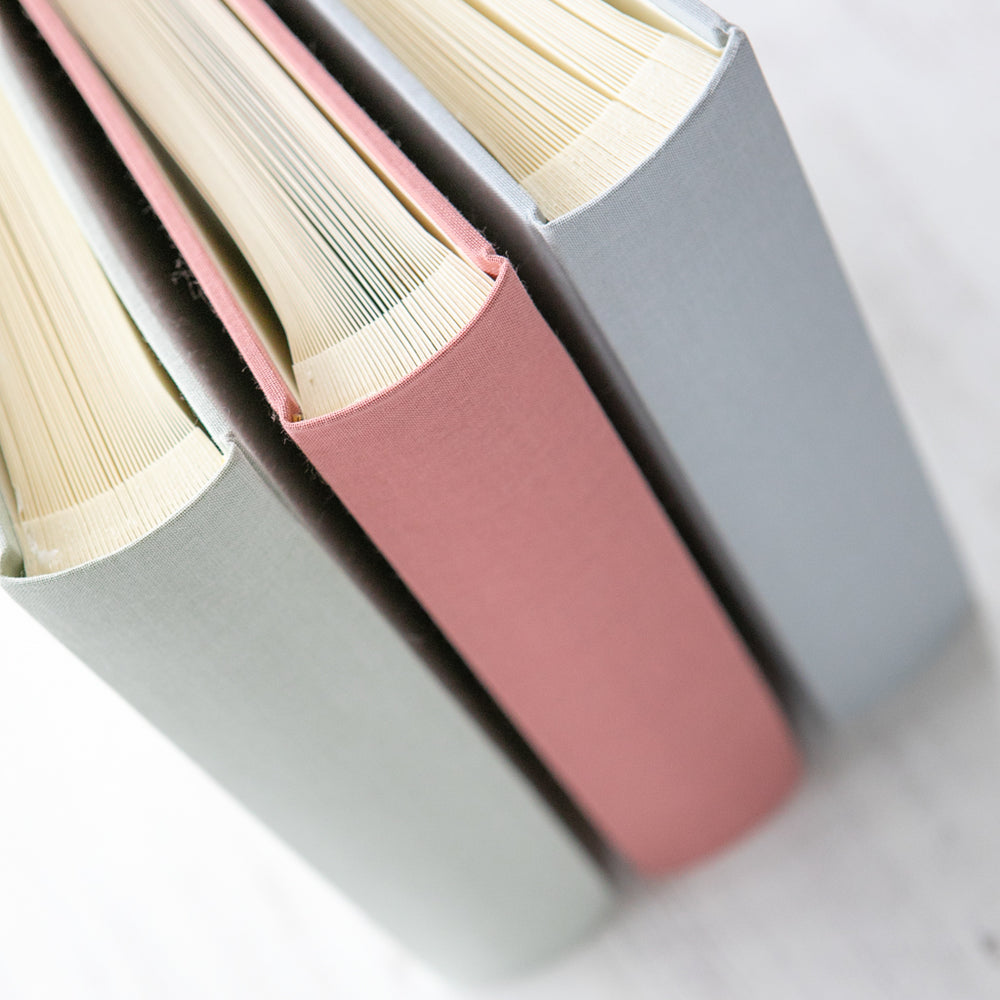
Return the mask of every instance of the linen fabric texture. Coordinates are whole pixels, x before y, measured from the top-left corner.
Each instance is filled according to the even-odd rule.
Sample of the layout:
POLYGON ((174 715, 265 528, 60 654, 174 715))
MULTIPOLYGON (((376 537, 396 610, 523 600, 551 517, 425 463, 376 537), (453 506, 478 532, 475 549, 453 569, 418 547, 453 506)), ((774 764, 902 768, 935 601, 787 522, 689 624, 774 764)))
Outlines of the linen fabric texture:
POLYGON ((231 445, 223 471, 190 505, 143 539, 105 558, 51 576, 3 578, 3 589, 196 762, 402 942, 445 971, 458 977, 487 978, 530 964, 578 938, 607 907, 610 892, 602 877, 524 779, 280 501, 237 445, 231 445))
POLYGON ((606 194, 554 221, 543 220, 528 195, 392 54, 337 0, 274 0, 274 5, 345 77, 402 147, 513 260, 533 297, 565 342, 664 502, 683 507, 691 537, 725 583, 731 604, 824 713, 836 719, 861 711, 927 663, 968 609, 968 591, 950 539, 746 35, 694 0, 650 2, 725 51, 704 97, 654 154, 606 194))
POLYGON ((160 235, 143 243, 150 221, 136 225, 136 203, 108 180, 123 168, 75 131, 83 116, 59 108, 51 64, 30 57, 31 33, 0 13, 0 77, 117 290, 227 457, 222 470, 193 501, 149 535, 109 556, 61 573, 24 579, 6 511, 0 501, 0 586, 204 769, 399 940, 443 971, 459 978, 488 979, 534 964, 575 942, 607 913, 612 899, 610 884, 540 794, 440 677, 440 638, 345 512, 306 473, 301 455, 284 438, 228 339, 229 355, 216 351, 209 307, 167 281, 177 252, 160 235))
POLYGON ((658 871, 684 864, 727 841, 766 814, 785 796, 798 775, 798 760, 786 722, 751 659, 568 356, 532 307, 514 273, 343 92, 262 3, 234 3, 239 15, 274 45, 345 130, 464 255, 497 280, 481 314, 444 350, 396 386, 334 415, 302 421, 291 392, 230 295, 199 240, 92 68, 37 12, 48 9, 38 0, 28 5, 174 239, 283 424, 545 762, 610 841, 643 870, 658 871))

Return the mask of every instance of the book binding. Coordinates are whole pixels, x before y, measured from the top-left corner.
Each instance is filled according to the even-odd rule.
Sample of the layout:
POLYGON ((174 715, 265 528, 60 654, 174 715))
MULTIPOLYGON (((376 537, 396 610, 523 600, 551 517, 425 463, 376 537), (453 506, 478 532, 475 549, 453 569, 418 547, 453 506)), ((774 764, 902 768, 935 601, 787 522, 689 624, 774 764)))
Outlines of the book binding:
POLYGON ((25 4, 101 123, 177 245, 289 433, 328 481, 540 756, 610 841, 645 871, 659 871, 693 861, 748 827, 782 800, 798 776, 798 759, 785 721, 752 661, 572 363, 528 300, 513 272, 342 91, 263 4, 245 1, 231 5, 407 199, 474 263, 497 278, 492 295, 480 315, 444 350, 392 388, 330 416, 301 421, 296 400, 222 280, 210 256, 115 98, 81 49, 42 0, 25 4))

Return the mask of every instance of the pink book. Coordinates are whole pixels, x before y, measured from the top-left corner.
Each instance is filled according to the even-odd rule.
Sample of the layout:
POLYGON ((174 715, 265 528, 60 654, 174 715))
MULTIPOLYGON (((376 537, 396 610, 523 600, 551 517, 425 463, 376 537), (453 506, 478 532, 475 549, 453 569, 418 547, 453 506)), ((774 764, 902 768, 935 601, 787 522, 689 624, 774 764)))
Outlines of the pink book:
POLYGON ((541 758, 611 844, 647 874, 687 864, 731 840, 773 809, 795 783, 800 764, 787 724, 748 652, 572 361, 531 302, 513 270, 421 175, 260 0, 230 0, 230 5, 351 141, 475 265, 496 280, 487 302, 465 329, 428 361, 388 389, 326 416, 303 419, 296 398, 245 316, 154 158, 103 77, 45 0, 23 0, 26 8, 94 112, 194 273, 285 428, 380 549, 541 758))

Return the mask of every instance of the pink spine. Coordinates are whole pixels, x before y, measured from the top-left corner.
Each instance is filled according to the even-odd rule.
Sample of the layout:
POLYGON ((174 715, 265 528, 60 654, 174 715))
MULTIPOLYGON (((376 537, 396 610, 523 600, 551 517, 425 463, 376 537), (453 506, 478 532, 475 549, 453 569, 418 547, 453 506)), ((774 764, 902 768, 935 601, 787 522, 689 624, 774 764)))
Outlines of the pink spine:
POLYGON ((750 658, 578 371, 529 300, 509 265, 504 265, 487 308, 461 335, 431 361, 393 388, 336 414, 289 425, 288 430, 542 757, 608 838, 642 869, 652 873, 685 864, 727 841, 770 810, 791 786, 798 766, 784 722, 750 658))
POLYGON ((785 721, 739 638, 574 365, 531 303, 512 270, 417 172, 258 0, 231 4, 299 74, 308 73, 327 109, 469 257, 498 279, 486 307, 449 346, 393 388, 332 415, 300 422, 297 406, 112 92, 44 0, 23 3, 85 97, 191 267, 288 431, 372 538, 528 740, 609 840, 642 870, 653 873, 681 866, 724 844, 772 809, 795 783, 800 763, 785 721))

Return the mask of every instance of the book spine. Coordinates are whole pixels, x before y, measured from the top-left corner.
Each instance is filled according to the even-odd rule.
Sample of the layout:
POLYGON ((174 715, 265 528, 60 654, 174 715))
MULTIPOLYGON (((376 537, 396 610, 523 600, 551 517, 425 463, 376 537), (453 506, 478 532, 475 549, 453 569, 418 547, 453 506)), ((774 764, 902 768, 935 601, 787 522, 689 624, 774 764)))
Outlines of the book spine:
MULTIPOLYGON (((407 380, 371 401, 330 419, 301 421, 293 400, 108 87, 42 0, 29 0, 27 5, 169 231, 287 429, 321 470, 446 634, 613 843, 643 869, 655 872, 683 864, 728 840, 770 809, 794 783, 798 765, 787 727, 752 662, 577 372, 529 301, 509 266, 499 261, 408 163, 400 167, 398 151, 332 82, 320 88, 334 118, 344 112, 374 158, 442 230, 499 275, 489 307, 457 341, 407 380), (423 408, 409 430, 398 419, 414 399, 423 408), (494 589, 488 600, 475 596, 490 579, 494 589), (366 421, 384 419, 380 432, 365 431, 366 421), (386 486, 382 496, 369 491, 373 478, 386 486)), ((281 53, 294 39, 274 20, 270 42, 281 53)))
POLYGON ((780 711, 741 642, 575 367, 532 305, 509 264, 504 265, 486 307, 469 328, 430 361, 393 388, 333 415, 290 424, 286 427, 530 742, 609 839, 644 871, 655 872, 682 866, 724 843, 770 810, 786 794, 797 773, 796 755, 780 711))
POLYGON ((598 920, 610 902, 606 881, 529 784, 291 514, 237 445, 231 446, 226 463, 212 483, 169 522, 112 555, 51 576, 3 578, 2 588, 215 779, 407 946, 453 976, 490 977, 531 964, 578 938, 598 920))
POLYGON ((633 396, 689 499, 694 519, 719 564, 821 708, 836 718, 861 709, 929 661, 967 608, 968 597, 954 549, 752 49, 742 32, 734 29, 712 87, 665 144, 624 183, 576 213, 537 229, 554 267, 568 276, 616 357, 624 394, 633 396))
POLYGON ((712 82, 673 135, 622 183, 577 211, 546 224, 525 192, 394 56, 337 0, 273 0, 273 5, 343 77, 404 150, 511 259, 543 314, 558 333, 760 660, 791 696, 837 720, 862 710, 924 666, 968 610, 969 598, 958 560, 776 109, 745 36, 696 0, 648 0, 725 50, 712 82))

